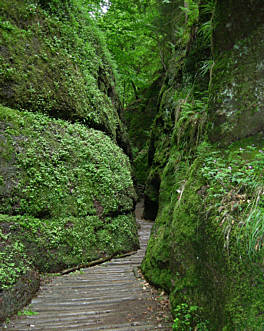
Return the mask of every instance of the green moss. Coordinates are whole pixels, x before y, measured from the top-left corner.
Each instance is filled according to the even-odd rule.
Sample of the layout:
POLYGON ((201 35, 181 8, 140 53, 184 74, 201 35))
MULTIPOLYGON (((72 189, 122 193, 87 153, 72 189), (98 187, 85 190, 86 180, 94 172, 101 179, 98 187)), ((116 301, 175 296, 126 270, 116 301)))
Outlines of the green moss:
POLYGON ((142 270, 144 274, 151 282, 153 284, 159 287, 165 288, 168 292, 170 290, 172 285, 171 280, 173 276, 172 272, 168 268, 170 258, 169 257, 169 251, 170 251, 168 239, 168 228, 159 224, 155 223, 153 231, 148 244, 147 254, 144 258, 142 265, 142 270))
POLYGON ((7 226, 9 226, 9 223, 0 223, 0 237, 1 241, 0 250, 0 286, 1 290, 5 289, 13 285, 18 279, 21 275, 26 274, 26 272, 32 268, 32 263, 26 257, 24 245, 20 241, 14 240, 11 245, 11 240, 9 231, 7 230, 7 226))
POLYGON ((65 268, 88 262, 103 256, 113 256, 119 253, 134 250, 137 245, 137 233, 134 219, 132 215, 128 214, 102 220, 98 216, 76 217, 68 217, 62 218, 41 220, 28 215, 22 216, 16 216, 0 215, 0 234, 1 238, 0 253, 1 262, 0 273, 0 288, 4 289, 12 286, 21 275, 25 274, 29 268, 35 268, 42 272, 57 272, 65 268))
POLYGON ((120 134, 122 125, 118 117, 117 108, 119 107, 118 98, 114 90, 115 82, 113 70, 113 63, 105 45, 103 37, 96 27, 88 12, 81 8, 78 1, 73 1, 71 6, 67 3, 53 12, 43 10, 40 5, 18 1, 11 3, 5 0, 0 3, 0 36, 1 40, 0 61, 0 93, 1 103, 12 108, 23 109, 34 112, 39 111, 46 113, 53 117, 67 119, 73 121, 80 121, 91 127, 105 131, 115 139, 120 134))
POLYGON ((211 134, 212 139, 227 145, 231 142, 249 136, 254 135, 262 130, 263 126, 263 95, 262 91, 263 79, 263 60, 262 56, 264 47, 262 35, 263 35, 263 25, 257 29, 248 37, 237 41, 231 49, 219 53, 215 60, 210 88, 210 103, 209 107, 212 120, 214 124, 211 134))
MULTIPOLYGON (((263 320, 262 314, 263 300, 261 294, 263 290, 262 263, 263 256, 262 237, 263 201, 261 195, 263 191, 262 167, 263 161, 263 135, 260 134, 237 141, 224 149, 203 142, 207 128, 207 107, 208 99, 206 91, 198 94, 199 86, 192 86, 187 83, 181 90, 171 87, 164 91, 159 112, 154 121, 151 136, 149 152, 151 169, 145 192, 149 198, 155 200, 159 205, 157 216, 142 267, 145 276, 158 287, 162 287, 170 293, 170 301, 176 318, 178 308, 183 304, 189 306, 199 306, 199 321, 208 321, 209 329, 216 330, 262 330, 263 320), (158 174, 160 181, 159 189, 154 192, 153 177, 158 174)), ((254 125, 248 120, 249 128, 254 132, 254 125)), ((224 60, 221 65, 227 71, 224 60)), ((249 105, 244 103, 245 109, 249 105)))
POLYGON ((61 120, 53 120, 44 115, 17 111, 0 106, 0 146, 1 150, 0 165, 0 206, 2 235, 4 242, 0 246, 2 260, 4 259, 1 282, 3 286, 11 285, 32 266, 43 272, 59 271, 63 268, 92 260, 104 255, 113 255, 119 252, 134 250, 138 245, 135 220, 132 214, 136 197, 131 177, 129 161, 122 151, 111 139, 101 132, 78 124, 70 124, 61 120))
POLYGON ((149 169, 148 164, 148 157, 147 152, 148 150, 146 146, 144 148, 137 153, 133 161, 133 165, 135 177, 138 185, 144 185, 148 176, 149 169))
POLYGON ((5 0, 0 2, 0 100, 0 183, 0 290, 11 286, 31 269, 36 269, 42 272, 53 272, 98 258, 136 249, 138 245, 135 220, 132 214, 136 197, 132 182, 129 161, 117 144, 127 151, 129 150, 124 128, 119 118, 120 104, 116 91, 115 66, 107 49, 103 35, 96 27, 94 21, 78 0, 60 1, 9 1, 5 0))
POLYGON ((148 152, 150 136, 151 126, 157 112, 157 103, 159 95, 159 91, 161 84, 161 77, 160 77, 151 84, 150 88, 140 91, 138 99, 124 110, 123 117, 127 127, 129 139, 132 147, 132 164, 137 185, 143 187, 147 181, 148 173, 148 152))
MULTIPOLYGON (((210 330, 262 330, 264 325, 263 314, 263 235, 264 231, 263 172, 263 103, 262 99, 263 73, 263 14, 259 1, 249 6, 247 1, 231 1, 201 2, 199 8, 199 19, 196 26, 188 28, 188 21, 185 16, 185 26, 173 30, 181 39, 179 47, 175 46, 173 58, 169 63, 164 84, 160 93, 159 111, 153 123, 148 153, 150 169, 146 187, 146 195, 158 204, 158 212, 142 267, 143 272, 150 282, 167 290, 170 294, 170 300, 175 318, 182 318, 190 312, 188 307, 200 307, 196 311, 199 323, 204 321, 210 330), (154 191, 153 179, 156 175, 160 180, 159 190, 154 191), (218 145, 208 143, 207 133, 213 141, 217 141, 218 145)), ((198 330, 198 322, 194 322, 193 328, 198 330)), ((191 14, 185 7, 187 16, 191 14)))
MULTIPOLYGON (((257 192, 256 185, 262 186, 262 176, 259 172, 260 163, 256 160, 262 157, 261 145, 251 147, 245 150, 248 139, 231 146, 229 150, 220 150, 207 144, 201 144, 198 150, 199 157, 190 164, 184 157, 179 160, 179 153, 176 147, 172 149, 167 165, 162 173, 159 199, 160 205, 158 214, 143 264, 142 269, 147 278, 156 285, 164 288, 169 291, 172 310, 177 308, 183 302, 201 307, 201 320, 208 320, 210 329, 215 330, 261 330, 263 325, 262 308, 264 304, 262 294, 264 284, 262 274, 263 247, 261 243, 262 229, 253 227, 255 221, 252 215, 248 224, 247 219, 251 213, 250 208, 256 208, 259 212, 258 217, 263 214, 263 203, 257 192), (255 157, 251 157, 250 153, 254 153, 255 157), (255 199, 259 199, 257 205, 255 199)), ((254 145, 261 142, 258 135, 254 145)))
POLYGON ((9 159, 1 158, 1 175, 5 178, 1 189, 4 193, 1 197, 1 213, 20 214, 29 214, 36 217, 51 218, 49 217, 98 215, 103 217, 115 213, 125 213, 132 210, 135 197, 130 171, 129 160, 115 144, 107 136, 100 132, 92 129, 87 129, 81 125, 71 125, 61 121, 52 120, 40 114, 21 113, 2 107, 0 113, 3 155, 8 155, 9 159))

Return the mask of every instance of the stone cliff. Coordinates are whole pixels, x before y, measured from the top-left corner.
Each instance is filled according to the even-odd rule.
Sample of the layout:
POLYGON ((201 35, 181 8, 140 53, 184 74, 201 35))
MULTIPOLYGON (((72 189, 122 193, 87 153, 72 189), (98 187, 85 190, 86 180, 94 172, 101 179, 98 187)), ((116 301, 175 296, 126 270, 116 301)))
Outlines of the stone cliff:
POLYGON ((121 108, 116 89, 114 66, 104 40, 88 11, 83 8, 78 1, 14 1, 2 0, 0 6, 0 195, 0 313, 0 320, 21 308, 38 288, 39 280, 38 272, 55 272, 100 258, 136 249, 138 245, 136 226, 133 214, 136 196, 133 185, 129 160, 129 145, 119 116, 121 108))
MULTIPOLYGON (((145 216, 156 220, 142 268, 145 276, 154 284, 169 291, 175 319, 175 329, 185 330, 185 315, 191 313, 188 322, 192 329, 211 330, 263 330, 263 324, 263 219, 263 113, 263 7, 261 1, 231 1, 187 1, 182 11, 181 30, 178 25, 174 31, 181 39, 176 42, 173 56, 166 71, 156 107, 157 114, 153 122, 148 145, 149 174, 145 186, 145 216)), ((173 11, 174 3, 166 5, 169 13, 173 11)), ((178 1, 178 11, 182 2, 178 1)))

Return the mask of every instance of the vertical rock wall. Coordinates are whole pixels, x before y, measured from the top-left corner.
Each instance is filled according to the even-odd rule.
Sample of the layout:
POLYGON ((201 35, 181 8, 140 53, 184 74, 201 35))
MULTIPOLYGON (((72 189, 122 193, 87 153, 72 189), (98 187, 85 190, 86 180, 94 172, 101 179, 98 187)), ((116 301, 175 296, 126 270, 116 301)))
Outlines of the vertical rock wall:
POLYGON ((119 116, 121 109, 118 97, 113 63, 102 35, 87 10, 79 0, 53 1, 2 0, 0 4, 0 254, 0 307, 0 321, 23 307, 39 286, 39 272, 54 272, 99 258, 133 250, 138 247, 137 230, 133 212, 136 199, 128 156, 130 150, 125 130, 119 116), (32 287, 24 281, 27 274, 32 287))
MULTIPOLYGON (((156 161, 161 165, 158 169, 160 184, 156 200, 159 206, 147 253, 142 265, 143 272, 151 282, 166 289, 169 293, 177 327, 184 329, 186 313, 190 313, 188 323, 193 329, 212 330, 262 330, 264 324, 263 313, 264 303, 262 294, 264 289, 263 274, 263 180, 262 176, 264 139, 263 134, 263 77, 262 73, 263 51, 263 6, 260 2, 228 0, 215 3, 207 1, 198 2, 199 18, 190 22, 195 17, 188 14, 189 26, 183 25, 180 31, 188 33, 188 38, 182 39, 182 48, 176 48, 181 57, 172 60, 162 90, 164 95, 151 135, 153 139, 150 151, 153 161, 150 173, 156 172, 156 161)), ((151 179, 146 183, 154 189, 151 179)))

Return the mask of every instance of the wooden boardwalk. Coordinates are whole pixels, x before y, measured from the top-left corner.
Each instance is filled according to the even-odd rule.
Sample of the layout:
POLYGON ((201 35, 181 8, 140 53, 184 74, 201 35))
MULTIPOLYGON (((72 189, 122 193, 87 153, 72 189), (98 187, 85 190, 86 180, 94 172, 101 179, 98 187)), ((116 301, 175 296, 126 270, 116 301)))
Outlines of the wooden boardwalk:
POLYGON ((152 224, 145 221, 139 221, 140 225, 139 235, 141 248, 137 253, 131 256, 119 259, 114 259, 99 265, 66 275, 56 277, 49 283, 42 286, 36 298, 32 300, 29 310, 37 314, 30 316, 21 316, 12 320, 4 330, 27 331, 31 330, 67 331, 74 330, 78 331, 99 330, 133 331, 146 330, 171 330, 171 322, 165 322, 163 317, 167 314, 169 317, 169 312, 162 310, 162 306, 154 296, 152 289, 140 276, 137 271, 144 255, 152 224))

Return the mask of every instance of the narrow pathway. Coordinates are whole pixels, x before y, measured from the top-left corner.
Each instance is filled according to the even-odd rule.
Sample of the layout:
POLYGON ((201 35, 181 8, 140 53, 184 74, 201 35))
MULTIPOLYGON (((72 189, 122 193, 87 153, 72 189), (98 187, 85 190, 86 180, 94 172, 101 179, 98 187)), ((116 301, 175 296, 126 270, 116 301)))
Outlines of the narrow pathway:
POLYGON ((142 279, 138 273, 138 268, 143 258, 149 237, 152 224, 146 221, 140 220, 140 228, 139 232, 141 249, 134 255, 120 259, 114 259, 103 264, 66 275, 54 278, 52 282, 42 286, 36 298, 32 300, 29 310, 38 314, 30 316, 21 316, 12 321, 5 330, 27 331, 32 330, 47 330, 51 331, 59 330, 63 331, 78 330, 86 331, 91 330, 114 330, 118 331, 161 330, 171 330, 171 323, 164 320, 164 316, 169 316, 169 313, 160 302, 164 301, 164 297, 154 297, 154 293, 150 286, 142 279))

